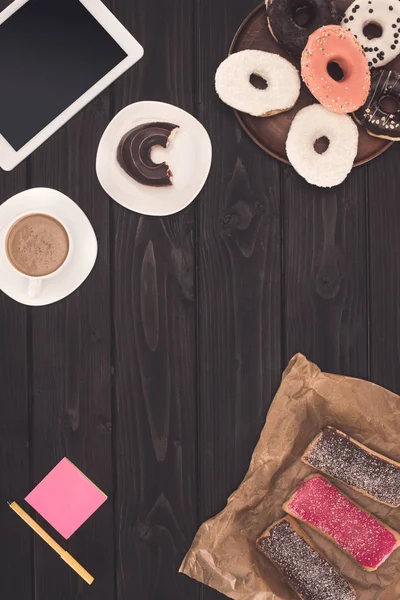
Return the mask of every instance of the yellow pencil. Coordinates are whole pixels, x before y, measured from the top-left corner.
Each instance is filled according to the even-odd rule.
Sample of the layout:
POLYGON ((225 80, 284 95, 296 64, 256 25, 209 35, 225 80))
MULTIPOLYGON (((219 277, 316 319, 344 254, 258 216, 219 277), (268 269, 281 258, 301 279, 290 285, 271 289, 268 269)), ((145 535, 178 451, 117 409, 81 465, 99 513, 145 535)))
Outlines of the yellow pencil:
POLYGON ((29 516, 16 502, 9 503, 10 508, 41 537, 54 551, 58 553, 60 557, 90 585, 93 583, 94 579, 70 554, 66 551, 29 516))

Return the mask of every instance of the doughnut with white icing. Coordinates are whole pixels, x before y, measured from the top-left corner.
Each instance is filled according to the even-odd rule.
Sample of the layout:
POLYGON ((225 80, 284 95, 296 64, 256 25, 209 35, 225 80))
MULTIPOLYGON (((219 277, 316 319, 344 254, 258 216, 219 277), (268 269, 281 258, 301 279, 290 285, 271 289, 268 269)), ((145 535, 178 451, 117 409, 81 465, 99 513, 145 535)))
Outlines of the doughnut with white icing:
POLYGON ((385 65, 394 59, 400 52, 400 4, 399 0, 355 0, 348 8, 342 20, 342 26, 351 31, 359 41, 367 57, 369 66, 372 67, 380 67, 385 65), (364 32, 365 27, 372 23, 381 27, 382 31, 382 35, 378 38, 368 39, 364 32))
POLYGON ((223 102, 235 109, 256 116, 266 117, 286 111, 293 107, 299 97, 301 84, 298 71, 290 62, 279 55, 257 50, 245 50, 230 55, 218 67, 215 78, 215 85, 217 93, 223 102), (251 75, 257 75, 263 78, 268 86, 264 89, 255 88, 250 81, 251 75))
POLYGON ((319 104, 314 104, 304 108, 297 113, 291 125, 286 143, 286 150, 289 161, 297 172, 311 184, 321 187, 335 187, 344 181, 351 170, 358 150, 358 129, 351 117, 346 114, 335 114, 319 104), (317 153, 314 147, 315 142, 325 136, 329 142, 327 150, 321 154, 317 153))

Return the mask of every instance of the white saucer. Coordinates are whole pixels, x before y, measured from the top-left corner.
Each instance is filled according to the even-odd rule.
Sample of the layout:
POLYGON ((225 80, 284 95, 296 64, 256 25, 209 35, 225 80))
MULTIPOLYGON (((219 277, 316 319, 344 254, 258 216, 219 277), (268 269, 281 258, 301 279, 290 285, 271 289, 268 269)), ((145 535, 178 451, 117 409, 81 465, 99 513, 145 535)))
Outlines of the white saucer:
POLYGON ((18 194, 9 199, 0 206, 0 288, 3 292, 16 301, 26 305, 35 306, 44 306, 63 299, 77 289, 89 275, 95 263, 97 255, 97 240, 91 224, 86 216, 76 203, 60 192, 49 188, 34 188, 18 194), (43 279, 41 293, 33 298, 28 295, 28 280, 12 268, 7 259, 4 249, 5 239, 9 224, 20 215, 29 211, 50 213, 64 223, 72 240, 70 257, 58 274, 49 279, 43 279))
POLYGON ((105 130, 99 145, 96 162, 97 176, 102 186, 109 196, 126 208, 145 215, 160 216, 170 215, 182 210, 195 199, 205 184, 210 170, 212 157, 212 148, 209 136, 202 124, 190 114, 175 106, 166 103, 145 101, 130 105, 117 114, 105 130), (173 185, 159 188, 142 185, 129 176, 119 165, 117 159, 117 150, 122 137, 137 125, 158 121, 169 122, 178 125, 180 128, 168 148, 156 148, 153 153, 153 159, 157 162, 165 161, 171 168, 173 175, 173 185))

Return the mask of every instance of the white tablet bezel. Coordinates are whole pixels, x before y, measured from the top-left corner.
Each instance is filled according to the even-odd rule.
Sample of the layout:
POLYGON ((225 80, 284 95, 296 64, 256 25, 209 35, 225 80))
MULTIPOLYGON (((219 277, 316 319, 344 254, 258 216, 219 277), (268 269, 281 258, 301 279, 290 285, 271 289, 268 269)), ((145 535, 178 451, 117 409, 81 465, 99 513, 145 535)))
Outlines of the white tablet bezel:
MULTIPOLYGON (((142 47, 104 4, 101 0, 79 0, 114 40, 126 53, 127 57, 81 96, 21 148, 17 151, 10 145, 0 133, 0 167, 7 171, 11 171, 92 100, 142 57, 144 52, 142 47)), ((16 0, 0 13, 0 27, 12 15, 30 0, 16 0)))

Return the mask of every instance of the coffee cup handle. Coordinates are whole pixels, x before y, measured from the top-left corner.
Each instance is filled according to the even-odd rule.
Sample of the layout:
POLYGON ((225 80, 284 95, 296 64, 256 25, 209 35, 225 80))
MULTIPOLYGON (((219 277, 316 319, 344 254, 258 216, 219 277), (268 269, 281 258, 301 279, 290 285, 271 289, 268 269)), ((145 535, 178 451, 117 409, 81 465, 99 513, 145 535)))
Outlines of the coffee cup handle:
POLYGON ((30 279, 29 282, 28 289, 28 293, 29 297, 33 298, 37 297, 40 294, 42 285, 42 281, 39 279, 30 279))

